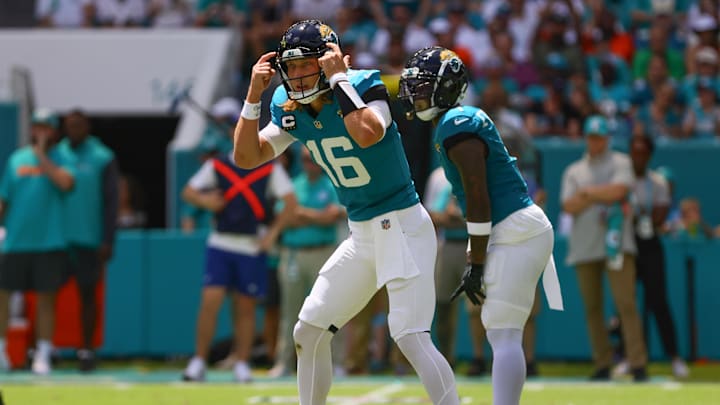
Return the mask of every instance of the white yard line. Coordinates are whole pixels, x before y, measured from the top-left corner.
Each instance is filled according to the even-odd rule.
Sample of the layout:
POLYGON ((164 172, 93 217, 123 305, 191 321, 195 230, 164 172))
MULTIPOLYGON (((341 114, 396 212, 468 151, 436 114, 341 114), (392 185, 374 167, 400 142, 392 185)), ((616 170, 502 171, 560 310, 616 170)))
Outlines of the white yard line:
POLYGON ((385 399, 384 397, 391 394, 398 392, 405 388, 405 384, 397 382, 395 383, 383 386, 364 395, 358 398, 347 401, 340 403, 340 405, 359 405, 364 404, 371 403, 375 401, 381 401, 385 399))

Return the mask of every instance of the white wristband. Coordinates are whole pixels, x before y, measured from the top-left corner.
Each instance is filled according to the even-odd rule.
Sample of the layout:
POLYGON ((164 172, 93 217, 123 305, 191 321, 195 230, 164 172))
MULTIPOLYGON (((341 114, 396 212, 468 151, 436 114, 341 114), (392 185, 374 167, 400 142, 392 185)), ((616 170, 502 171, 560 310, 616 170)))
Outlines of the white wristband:
POLYGON ((348 81, 348 77, 346 73, 344 72, 340 72, 333 74, 329 79, 329 84, 332 90, 335 86, 339 81, 348 81))
POLYGON ((467 222, 467 230, 469 235, 480 236, 489 235, 491 231, 492 224, 491 222, 477 223, 471 222, 467 222))
POLYGON ((245 101, 242 108, 240 116, 243 118, 251 120, 259 120, 261 113, 261 102, 256 103, 252 103, 245 101))

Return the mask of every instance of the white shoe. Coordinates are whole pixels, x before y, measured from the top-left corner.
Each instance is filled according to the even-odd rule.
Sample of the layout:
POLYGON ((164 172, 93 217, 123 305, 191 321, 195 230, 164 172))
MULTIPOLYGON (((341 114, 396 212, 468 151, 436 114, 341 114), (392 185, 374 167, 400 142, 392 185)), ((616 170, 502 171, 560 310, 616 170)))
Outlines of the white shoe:
POLYGON ((9 358, 4 350, 0 350, 0 371, 10 371, 11 367, 10 361, 9 358))
POLYGON ((612 377, 618 377, 629 374, 630 372, 630 368, 629 364, 627 360, 623 360, 620 362, 615 366, 613 368, 611 372, 612 377))
POLYGON ((45 356, 41 356, 36 354, 33 360, 32 365, 32 372, 37 375, 49 375, 51 371, 50 359, 45 356))
POLYGON ((685 361, 679 358, 677 358, 672 361, 672 370, 673 374, 676 378, 683 379, 689 377, 690 371, 685 361))
POLYGON ((281 364, 277 364, 271 368, 268 372, 268 376, 271 378, 277 378, 289 376, 290 374, 287 370, 284 365, 281 364))
POLYGON ((198 357, 193 357, 190 361, 184 372, 182 376, 182 380, 192 382, 200 382, 205 381, 205 370, 206 368, 204 360, 198 357))
POLYGON ((252 381, 252 373, 250 368, 246 362, 242 361, 237 361, 233 369, 234 377, 237 382, 244 383, 248 383, 252 381))
POLYGON ((344 367, 337 365, 333 367, 333 373, 334 377, 346 377, 347 375, 347 373, 344 367))

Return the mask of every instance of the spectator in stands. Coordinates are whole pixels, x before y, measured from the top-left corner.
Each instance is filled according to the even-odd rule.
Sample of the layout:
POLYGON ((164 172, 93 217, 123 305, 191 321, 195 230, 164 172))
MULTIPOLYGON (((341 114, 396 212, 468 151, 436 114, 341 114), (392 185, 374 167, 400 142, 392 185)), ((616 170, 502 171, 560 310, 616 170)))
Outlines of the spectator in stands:
POLYGON ((581 294, 583 298, 595 368, 591 380, 609 380, 613 353, 605 327, 603 312, 603 272, 607 275, 615 305, 619 312, 623 328, 623 337, 632 374, 635 381, 647 380, 646 364, 647 354, 635 298, 636 274, 634 258, 637 250, 632 229, 632 214, 623 209, 635 180, 629 158, 624 154, 609 149, 609 135, 606 120, 600 116, 592 116, 585 123, 584 132, 588 150, 583 157, 566 168, 563 174, 560 197, 563 211, 573 216, 571 234, 568 240, 568 251, 567 262, 575 267, 581 294))
POLYGON ((114 27, 118 28, 127 27, 140 27, 146 24, 148 17, 148 11, 147 6, 144 0, 94 0, 95 6, 97 11, 96 16, 96 24, 102 27, 114 27))
POLYGON ((697 67, 696 63, 698 63, 697 54, 701 49, 709 48, 713 50, 717 53, 720 47, 718 36, 718 27, 716 17, 706 14, 702 14, 694 20, 689 20, 689 24, 695 37, 691 37, 691 44, 686 48, 685 57, 686 69, 688 74, 692 74, 697 73, 697 67))
POLYGON ((180 28, 192 25, 193 19, 193 9, 189 0, 149 0, 148 7, 148 25, 155 28, 180 28))
POLYGON ((584 51, 589 54, 611 54, 627 63, 631 62, 634 50, 633 37, 627 32, 623 28, 615 14, 604 0, 593 0, 588 2, 588 9, 582 31, 581 43, 584 51))
POLYGON ((690 104, 698 97, 698 85, 701 80, 710 85, 716 94, 720 96, 720 83, 719 68, 720 58, 716 48, 710 47, 704 47, 695 52, 695 72, 686 76, 683 83, 682 96, 685 101, 690 104))
POLYGON ((697 94, 695 98, 691 100, 684 117, 682 125, 682 133, 683 137, 712 139, 720 136, 720 105, 718 105, 718 97, 714 81, 706 77, 702 77, 697 82, 697 94))
POLYGON ((585 121, 592 115, 598 114, 598 109, 591 99, 587 85, 573 85, 568 98, 569 109, 567 131, 569 138, 578 139, 582 137, 582 128, 585 121))
POLYGON ((491 41, 494 55, 499 57, 505 67, 507 76, 515 81, 519 89, 524 91, 528 86, 539 83, 539 76, 536 67, 531 63, 526 60, 517 59, 513 52, 514 46, 514 40, 512 35, 505 31, 498 31, 491 34, 491 41))
POLYGON ((390 39, 396 36, 402 36, 405 52, 410 55, 419 49, 435 42, 434 38, 425 25, 424 17, 421 10, 413 19, 413 5, 417 8, 424 9, 429 0, 421 0, 409 3, 375 0, 370 0, 371 11, 379 28, 374 37, 370 46, 370 50, 380 61, 384 61, 388 51, 390 39), (390 8, 387 15, 383 6, 383 2, 390 8))
MULTIPOLYGON (((388 45, 388 54, 384 64, 380 66, 381 73, 384 75, 397 75, 401 74, 407 59, 407 55, 403 45, 402 38, 401 36, 392 36, 388 45)), ((390 86, 398 80, 391 80, 385 81, 386 86, 390 86)), ((397 96, 397 87, 395 84, 394 95, 397 96)))
POLYGON ((532 54, 533 63, 540 68, 552 67, 553 60, 549 55, 556 54, 562 56, 567 66, 568 76, 577 75, 584 75, 586 71, 583 52, 575 41, 579 36, 579 23, 577 23, 576 12, 573 7, 568 5, 569 0, 548 3, 543 23, 539 25, 536 34, 532 54), (568 30, 573 35, 567 35, 568 30))
POLYGON ((562 92, 551 87, 546 89, 546 96, 542 102, 536 102, 525 116, 525 125, 529 134, 534 137, 553 136, 568 137, 569 107, 563 96, 562 92))
MULTIPOLYGON (((333 185, 320 166, 313 161, 308 150, 303 148, 301 156, 304 172, 293 179, 293 185, 298 201, 298 207, 289 217, 282 235, 282 244, 279 271, 280 290, 282 291, 281 308, 281 331, 276 353, 277 363, 271 372, 272 376, 287 375, 294 372, 296 367, 295 350, 293 338, 293 329, 301 307, 323 265, 338 245, 337 230, 338 222, 345 217, 345 210, 340 204, 333 185)), ((337 369, 344 360, 344 356, 338 349, 332 357, 337 369)), ((337 338, 332 341, 337 346, 343 338, 337 338)))
POLYGON ((635 0, 633 1, 623 2, 630 14, 632 27, 636 36, 643 37, 647 35, 647 29, 659 22, 661 27, 669 33, 671 29, 684 21, 687 9, 687 5, 691 2, 681 0, 635 0))
POLYGON ((250 52, 249 57, 250 60, 255 60, 271 47, 276 46, 277 40, 283 33, 285 28, 292 22, 293 16, 290 11, 288 1, 284 0, 251 0, 249 9, 249 19, 247 29, 244 30, 245 40, 250 52))
POLYGON ((268 203, 268 194, 285 202, 285 212, 292 212, 297 204, 290 180, 285 170, 278 164, 270 162, 252 170, 239 169, 228 154, 222 154, 219 158, 207 160, 184 188, 182 196, 189 203, 215 213, 215 226, 208 239, 200 308, 198 316, 195 354, 184 371, 183 379, 187 381, 203 381, 205 377, 206 363, 216 324, 216 317, 227 293, 232 296, 234 336, 233 354, 237 360, 233 370, 236 381, 246 383, 253 380, 248 362, 255 331, 255 309, 257 299, 265 295, 268 280, 266 252, 273 246, 279 234, 285 213, 280 213, 272 225, 265 231, 263 223, 271 208, 268 203))
POLYGON ((147 216, 144 210, 144 199, 141 187, 135 178, 128 174, 120 174, 118 182, 118 206, 117 229, 129 229, 144 228, 147 222, 147 216))
POLYGON ((195 9, 196 11, 194 25, 198 27, 206 27, 210 28, 217 27, 241 27, 245 22, 247 18, 247 0, 198 0, 195 9))
POLYGON ((512 37, 512 43, 511 52, 514 60, 520 62, 526 62, 531 60, 532 56, 532 46, 541 17, 542 6, 541 2, 522 0, 491 0, 483 2, 483 16, 488 25, 488 30, 492 36, 499 32, 506 32, 512 37))
POLYGON ((670 76, 676 80, 682 80, 685 73, 685 61, 681 52, 670 47, 669 37, 670 33, 661 24, 655 24, 650 28, 649 35, 649 41, 647 47, 637 50, 634 55, 632 65, 634 79, 649 79, 650 69, 650 61, 653 56, 661 56, 666 62, 670 76))
POLYGON ((686 197, 680 201, 679 205, 680 211, 680 216, 679 221, 671 225, 670 232, 673 237, 686 240, 709 240, 715 238, 718 232, 711 227, 703 218, 701 205, 698 199, 693 197, 686 197))
MULTIPOLYGON (((659 236, 669 210, 671 200, 668 185, 664 178, 648 167, 654 151, 654 143, 649 136, 633 137, 630 143, 630 155, 636 179, 631 197, 634 213, 634 233, 638 251, 636 258, 637 278, 644 288, 644 298, 645 320, 649 322, 649 313, 654 316, 660 335, 665 353, 671 359, 673 374, 679 378, 686 378, 689 374, 688 367, 679 354, 676 336, 675 324, 669 307, 665 273, 665 257, 663 244, 659 236)), ((645 331, 650 326, 645 324, 645 331)))
POLYGON ((720 20, 720 5, 717 1, 713 0, 699 0, 695 1, 692 1, 688 9, 687 21, 695 21, 702 15, 704 14, 715 17, 716 21, 720 20))
MULTIPOLYGON (((660 89, 667 84, 674 85, 676 84, 675 80, 670 77, 666 59, 661 55, 652 55, 649 60, 647 71, 647 77, 643 79, 636 79, 633 84, 633 88, 631 97, 631 101, 635 109, 639 108, 653 101, 660 89)), ((682 102, 682 95, 676 95, 676 102, 682 102)))
POLYGON ((664 139, 679 138, 681 134, 681 124, 682 118, 675 103, 676 97, 676 87, 670 83, 664 83, 658 90, 654 98, 650 103, 640 107, 635 117, 638 125, 642 126, 642 130, 655 139, 664 139))
POLYGON ((70 254, 70 274, 74 275, 77 282, 81 306, 81 320, 82 346, 77 352, 79 370, 85 372, 93 371, 96 366, 93 339, 95 335, 99 304, 96 300, 96 291, 98 283, 103 279, 106 265, 113 255, 113 251, 118 210, 118 167, 114 153, 97 138, 90 134, 90 121, 82 110, 73 110, 65 117, 64 124, 65 137, 58 146, 59 151, 64 155, 64 159, 72 163, 75 176, 74 189, 65 196, 65 227, 70 254))
POLYGON ((373 18, 380 28, 387 29, 392 25, 396 23, 406 26, 423 27, 431 11, 432 4, 431 0, 369 0, 369 7, 373 18))
POLYGON ((95 18, 95 6, 93 0, 37 0, 35 4, 35 15, 38 26, 43 27, 72 28, 89 27, 93 26, 95 18))
POLYGON ((66 279, 68 259, 63 213, 63 195, 74 187, 74 179, 71 165, 57 149, 59 118, 50 110, 38 109, 33 113, 31 131, 31 145, 19 148, 8 159, 0 185, 0 216, 4 221, 6 232, 0 269, 0 370, 7 370, 9 366, 6 347, 10 295, 12 291, 33 291, 37 293, 37 310, 35 332, 37 340, 32 366, 33 374, 46 375, 51 372, 52 339, 54 331, 56 294, 66 279))

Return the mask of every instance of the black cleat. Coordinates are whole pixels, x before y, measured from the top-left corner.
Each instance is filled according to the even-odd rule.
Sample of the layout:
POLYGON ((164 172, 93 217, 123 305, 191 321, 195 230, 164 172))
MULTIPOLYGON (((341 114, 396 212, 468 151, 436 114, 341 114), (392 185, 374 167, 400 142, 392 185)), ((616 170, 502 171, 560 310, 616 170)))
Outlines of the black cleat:
POLYGON ((466 375, 472 377, 482 376, 487 373, 487 366, 484 359, 480 358, 474 358, 467 371, 466 375))
POLYGON ((603 381, 609 381, 610 379, 610 371, 608 367, 604 367, 595 371, 590 377, 590 381, 594 381, 598 382, 603 381))
POLYGON ((647 371, 645 367, 637 367, 639 368, 634 368, 630 371, 633 377, 633 381, 636 382, 647 382, 648 378, 647 371))
POLYGON ((78 363, 78 367, 79 371, 84 372, 91 372, 95 370, 97 365, 96 357, 94 351, 85 349, 77 351, 78 363))
POLYGON ((526 377, 536 377, 540 374, 539 373, 536 361, 531 361, 526 364, 526 377))

